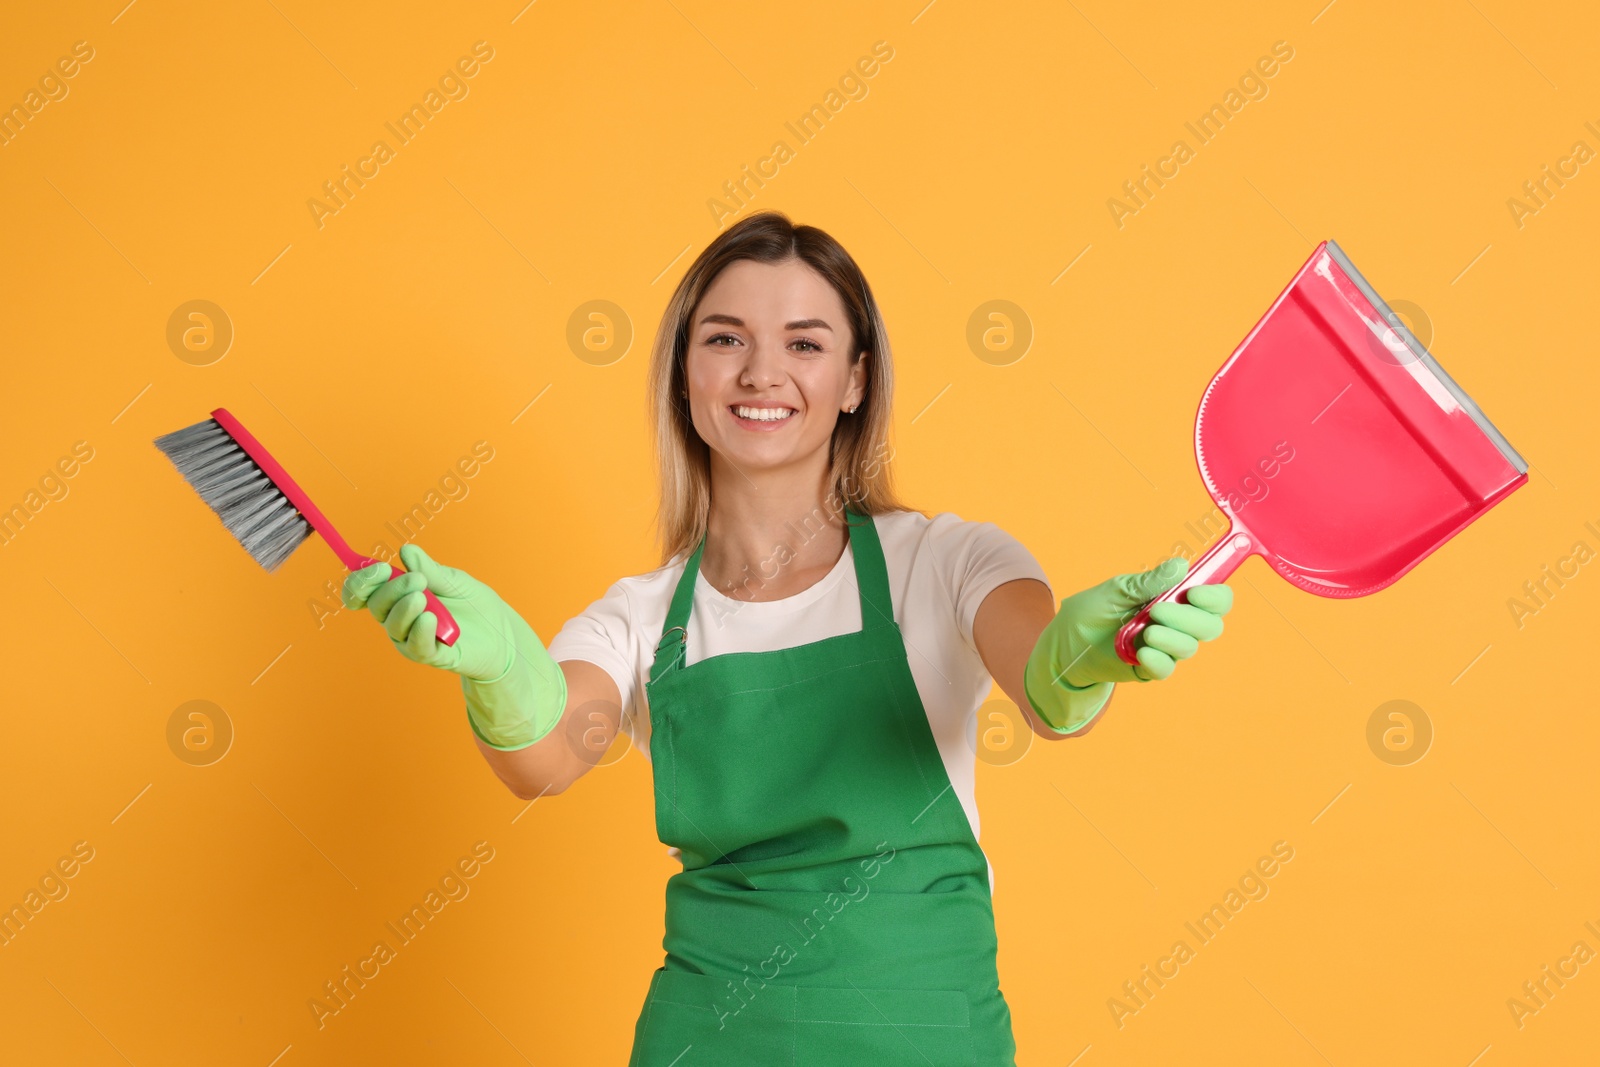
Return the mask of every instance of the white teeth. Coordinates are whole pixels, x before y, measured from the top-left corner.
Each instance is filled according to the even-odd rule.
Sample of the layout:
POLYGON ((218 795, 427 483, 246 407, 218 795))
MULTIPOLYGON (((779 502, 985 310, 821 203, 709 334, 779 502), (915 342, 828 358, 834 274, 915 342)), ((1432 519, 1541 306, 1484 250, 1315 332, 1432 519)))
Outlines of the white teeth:
POLYGON ((779 421, 793 414, 795 409, 782 408, 750 407, 735 405, 734 412, 741 417, 757 421, 779 421))

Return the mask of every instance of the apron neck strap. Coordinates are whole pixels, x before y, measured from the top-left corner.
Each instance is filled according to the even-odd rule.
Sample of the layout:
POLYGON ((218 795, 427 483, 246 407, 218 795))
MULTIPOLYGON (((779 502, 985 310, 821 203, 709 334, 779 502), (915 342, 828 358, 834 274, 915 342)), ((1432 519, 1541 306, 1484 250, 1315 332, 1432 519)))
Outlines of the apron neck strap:
MULTIPOLYGON (((846 506, 844 513, 859 595, 863 632, 894 628, 886 563, 873 518, 846 506)), ((685 659, 687 627, 706 539, 704 533, 699 543, 688 559, 675 589, 661 637, 658 641, 649 678, 654 681, 667 671, 681 667, 685 659)))

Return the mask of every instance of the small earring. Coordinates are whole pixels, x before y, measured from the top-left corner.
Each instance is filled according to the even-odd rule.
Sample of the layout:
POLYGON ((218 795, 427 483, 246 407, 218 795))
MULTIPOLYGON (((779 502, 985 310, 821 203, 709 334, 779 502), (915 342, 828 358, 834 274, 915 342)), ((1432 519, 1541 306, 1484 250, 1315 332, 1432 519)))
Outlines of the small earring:
POLYGON ((858 405, 853 405, 848 409, 847 413, 853 414, 857 409, 858 405))

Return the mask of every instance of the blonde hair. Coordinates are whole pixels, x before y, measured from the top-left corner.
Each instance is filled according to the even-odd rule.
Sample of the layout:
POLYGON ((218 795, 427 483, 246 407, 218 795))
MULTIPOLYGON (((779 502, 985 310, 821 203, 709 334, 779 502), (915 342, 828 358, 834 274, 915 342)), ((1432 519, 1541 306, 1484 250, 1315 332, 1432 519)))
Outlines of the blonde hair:
POLYGON ((656 530, 663 565, 695 549, 707 529, 710 500, 709 447, 695 430, 682 392, 687 388, 684 364, 692 316, 707 289, 726 266, 741 259, 773 264, 799 259, 818 272, 839 294, 850 329, 852 365, 867 357, 865 395, 853 414, 839 416, 830 444, 830 506, 841 512, 847 506, 865 515, 908 510, 894 495, 888 463, 893 381, 890 347, 881 315, 860 267, 836 240, 818 228, 793 224, 782 211, 764 211, 750 215, 720 234, 692 263, 668 301, 652 347, 646 398, 660 474, 656 530))

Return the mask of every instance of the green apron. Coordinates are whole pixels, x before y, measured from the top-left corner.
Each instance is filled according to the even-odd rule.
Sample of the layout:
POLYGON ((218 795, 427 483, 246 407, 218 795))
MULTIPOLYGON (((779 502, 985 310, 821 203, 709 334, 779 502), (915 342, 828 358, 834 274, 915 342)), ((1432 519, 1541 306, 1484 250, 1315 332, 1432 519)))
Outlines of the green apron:
POLYGON ((684 665, 687 627, 704 539, 689 558, 674 594, 647 685, 658 836, 681 852, 684 869, 666 884, 665 964, 655 972, 638 1019, 630 1067, 776 1064, 940 1067, 1013 1065, 1015 1049, 1008 1006, 998 987, 995 930, 986 861, 943 765, 893 617, 886 567, 873 520, 846 510, 863 629, 780 651, 724 653, 684 665))

